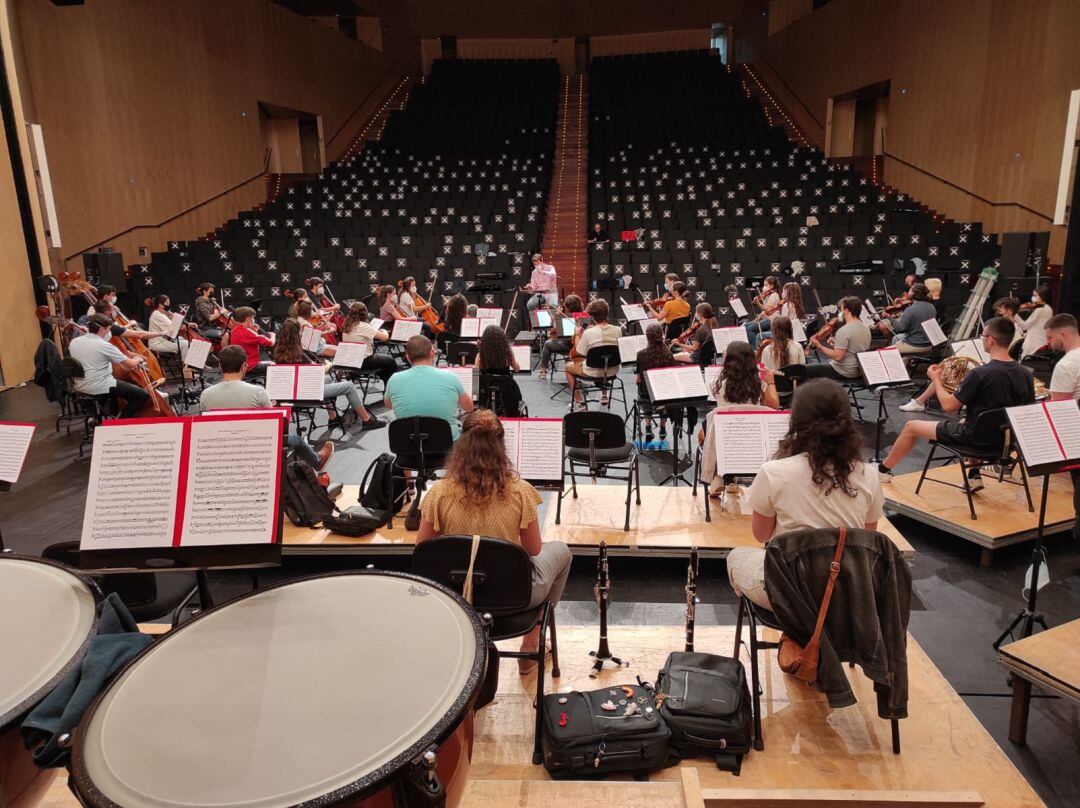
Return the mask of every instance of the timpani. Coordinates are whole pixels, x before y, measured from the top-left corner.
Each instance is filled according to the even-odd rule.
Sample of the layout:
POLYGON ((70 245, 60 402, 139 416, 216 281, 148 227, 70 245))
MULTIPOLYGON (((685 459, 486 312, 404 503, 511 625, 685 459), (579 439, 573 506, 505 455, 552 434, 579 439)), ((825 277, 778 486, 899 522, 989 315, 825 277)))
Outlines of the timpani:
POLYGON ((356 805, 369 806, 459 805, 463 793, 472 751, 472 707, 486 669, 487 647, 483 626, 474 610, 454 592, 428 580, 404 573, 361 571, 310 577, 259 590, 207 611, 168 634, 129 663, 92 705, 74 735, 71 785, 84 805, 99 807, 199 808, 356 805))
POLYGON ((11 808, 35 805, 40 801, 52 780, 52 774, 39 771, 21 737, 20 725, 26 716, 82 659, 96 629, 98 593, 89 583, 67 567, 40 559, 0 554, 0 805, 11 808))

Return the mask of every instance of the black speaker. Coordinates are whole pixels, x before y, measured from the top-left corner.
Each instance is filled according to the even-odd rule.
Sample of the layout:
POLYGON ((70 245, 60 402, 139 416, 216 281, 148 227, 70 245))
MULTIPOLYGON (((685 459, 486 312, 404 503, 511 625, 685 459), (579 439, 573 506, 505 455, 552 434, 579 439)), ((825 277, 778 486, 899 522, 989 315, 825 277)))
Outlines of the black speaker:
POLYGON ((122 254, 117 252, 109 251, 107 252, 84 253, 83 258, 85 277, 91 285, 98 286, 103 284, 112 286, 121 291, 127 287, 127 280, 124 270, 122 254))
POLYGON ((1047 274, 1046 259, 1049 242, 1049 232, 1017 232, 1019 233, 1003 233, 1000 263, 1000 274, 1004 277, 1021 277, 1047 274))

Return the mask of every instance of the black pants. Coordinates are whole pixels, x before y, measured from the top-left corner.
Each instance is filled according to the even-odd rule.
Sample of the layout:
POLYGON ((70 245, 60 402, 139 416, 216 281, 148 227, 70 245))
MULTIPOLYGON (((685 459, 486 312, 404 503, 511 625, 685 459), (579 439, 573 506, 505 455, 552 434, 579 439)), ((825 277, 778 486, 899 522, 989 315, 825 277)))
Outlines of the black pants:
POLYGON ((110 401, 114 409, 119 409, 119 418, 131 418, 136 416, 149 399, 149 393, 141 387, 118 379, 110 391, 110 401), (123 399, 125 403, 121 410, 118 399, 123 399))
POLYGON ((850 382, 858 380, 859 377, 847 377, 840 374, 829 362, 824 363, 810 364, 806 364, 806 372, 807 378, 827 378, 842 382, 850 382))
POLYGON ((391 356, 383 354, 374 354, 364 359, 362 366, 362 370, 367 371, 374 371, 385 384, 395 372, 399 370, 396 360, 391 356))

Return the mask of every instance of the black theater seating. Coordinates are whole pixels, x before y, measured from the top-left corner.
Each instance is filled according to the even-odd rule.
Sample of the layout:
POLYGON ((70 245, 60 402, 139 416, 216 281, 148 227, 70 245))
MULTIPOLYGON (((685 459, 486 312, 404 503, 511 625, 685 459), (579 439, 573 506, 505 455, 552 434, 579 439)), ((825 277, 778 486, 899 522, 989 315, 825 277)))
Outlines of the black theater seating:
MULTIPOLYGON (((330 165, 318 179, 293 185, 262 210, 244 212, 226 224, 210 239, 171 243, 165 253, 154 253, 150 264, 132 266, 137 299, 160 292, 168 293, 178 309, 191 301, 198 283, 210 281, 224 291, 226 305, 235 306, 263 299, 260 315, 265 323, 284 317, 291 302, 283 293, 314 274, 324 276, 338 300, 366 297, 379 285, 414 275, 422 289, 437 277, 436 303, 480 272, 505 272, 507 290, 527 280, 528 255, 538 248, 552 167, 558 95, 558 66, 553 60, 437 62, 427 80, 412 91, 406 109, 392 114, 379 143, 370 143, 358 156, 330 165)), ((509 305, 511 293, 469 299, 487 305, 509 305)))
POLYGON ((893 295, 902 291, 902 276, 912 271, 911 257, 925 260, 929 275, 943 278, 947 317, 959 310, 983 266, 994 265, 1000 253, 995 236, 982 233, 980 224, 947 222, 936 218, 896 191, 877 187, 849 165, 828 160, 816 149, 794 147, 781 128, 770 128, 759 105, 744 90, 738 77, 709 52, 594 59, 590 83, 589 182, 590 221, 604 221, 614 241, 589 248, 590 275, 595 281, 631 273, 641 289, 652 292, 670 270, 683 277, 697 300, 719 301, 719 293, 727 284, 746 286, 801 259, 807 267, 802 283, 816 285, 826 306, 846 290, 881 299, 883 278, 893 295), (840 264, 863 259, 882 259, 884 273, 841 274, 840 264), (623 230, 641 231, 640 239, 620 241, 623 230))

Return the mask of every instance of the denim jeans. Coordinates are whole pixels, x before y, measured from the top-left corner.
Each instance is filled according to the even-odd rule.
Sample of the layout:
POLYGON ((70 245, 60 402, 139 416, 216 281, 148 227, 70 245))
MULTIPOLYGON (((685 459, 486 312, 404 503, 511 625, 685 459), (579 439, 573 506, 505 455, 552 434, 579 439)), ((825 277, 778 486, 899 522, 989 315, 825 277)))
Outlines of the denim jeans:
POLYGON ((343 395, 347 398, 349 404, 354 411, 359 411, 362 407, 362 403, 359 391, 352 382, 348 381, 333 382, 328 375, 324 388, 324 400, 329 401, 333 401, 343 395))
POLYGON ((288 434, 285 439, 286 444, 289 448, 293 449, 297 457, 317 469, 320 462, 320 458, 314 449, 308 442, 298 435, 294 434, 288 434))
POLYGON ((571 346, 571 338, 560 337, 546 340, 542 348, 539 363, 539 368, 546 371, 549 367, 551 362, 551 358, 553 354, 569 354, 571 346))
POLYGON ((554 309, 558 304, 558 295, 556 291, 538 292, 530 296, 527 302, 527 308, 530 312, 536 310, 540 305, 541 297, 546 301, 549 308, 554 309))

